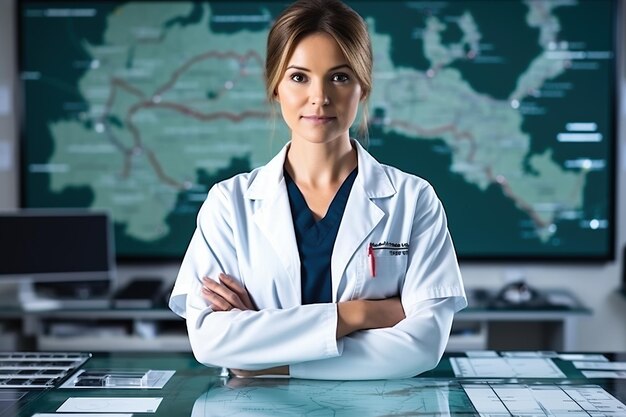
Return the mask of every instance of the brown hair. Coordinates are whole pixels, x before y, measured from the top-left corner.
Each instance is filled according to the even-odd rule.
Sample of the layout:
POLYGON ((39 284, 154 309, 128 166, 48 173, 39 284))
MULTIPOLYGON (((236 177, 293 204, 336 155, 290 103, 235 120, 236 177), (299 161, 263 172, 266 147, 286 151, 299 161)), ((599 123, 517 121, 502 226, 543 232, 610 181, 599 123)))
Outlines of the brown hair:
MULTIPOLYGON (((277 88, 288 64, 288 60, 299 41, 311 34, 318 32, 323 32, 333 37, 353 70, 363 92, 363 102, 367 100, 372 87, 372 54, 371 41, 364 20, 352 9, 339 0, 299 0, 293 3, 278 16, 269 33, 267 41, 267 54, 265 68, 266 94, 271 103, 275 97, 277 88)), ((367 106, 363 105, 362 119, 359 131, 367 137, 367 106)))

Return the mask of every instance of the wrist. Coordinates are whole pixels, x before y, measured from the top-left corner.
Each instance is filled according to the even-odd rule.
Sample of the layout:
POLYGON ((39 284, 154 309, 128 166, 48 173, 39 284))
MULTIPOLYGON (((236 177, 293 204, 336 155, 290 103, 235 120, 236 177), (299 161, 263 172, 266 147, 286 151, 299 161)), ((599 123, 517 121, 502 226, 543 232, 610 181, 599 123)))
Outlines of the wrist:
POLYGON ((375 321, 376 317, 372 313, 373 307, 375 307, 374 301, 366 300, 360 300, 361 304, 361 317, 362 315, 361 321, 362 321, 361 325, 361 329, 368 329, 375 328, 375 321))
POLYGON ((349 301, 337 303, 337 338, 340 338, 354 332, 365 328, 366 316, 365 300, 352 300, 349 301))

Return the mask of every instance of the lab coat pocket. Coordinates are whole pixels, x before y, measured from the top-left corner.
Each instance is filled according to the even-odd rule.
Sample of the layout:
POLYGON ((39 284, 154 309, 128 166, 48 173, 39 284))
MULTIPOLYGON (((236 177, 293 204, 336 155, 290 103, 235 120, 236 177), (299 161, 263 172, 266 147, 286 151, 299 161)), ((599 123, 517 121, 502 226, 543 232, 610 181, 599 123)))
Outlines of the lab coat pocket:
POLYGON ((390 254, 391 250, 379 253, 375 253, 373 263, 370 256, 367 257, 368 273, 365 280, 360 298, 377 299, 399 296, 403 281, 406 273, 408 256, 401 254, 390 254))

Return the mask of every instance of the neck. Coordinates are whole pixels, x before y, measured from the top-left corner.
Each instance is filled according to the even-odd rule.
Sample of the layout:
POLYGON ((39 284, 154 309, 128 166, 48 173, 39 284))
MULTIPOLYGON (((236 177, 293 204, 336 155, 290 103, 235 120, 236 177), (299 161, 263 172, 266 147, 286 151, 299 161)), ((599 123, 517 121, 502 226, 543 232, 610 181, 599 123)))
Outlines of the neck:
POLYGON ((342 182, 357 165, 356 149, 353 149, 350 139, 346 137, 328 143, 318 144, 300 140, 292 141, 289 147, 285 163, 285 167, 292 178, 298 183, 313 188, 324 187, 342 182))

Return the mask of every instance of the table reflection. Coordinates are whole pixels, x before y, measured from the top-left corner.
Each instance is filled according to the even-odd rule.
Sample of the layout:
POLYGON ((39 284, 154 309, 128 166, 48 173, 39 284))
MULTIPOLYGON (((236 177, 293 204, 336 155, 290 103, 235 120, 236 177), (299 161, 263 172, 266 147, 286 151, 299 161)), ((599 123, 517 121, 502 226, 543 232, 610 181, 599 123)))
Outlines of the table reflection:
POLYGON ((279 378, 231 378, 201 395, 195 402, 192 412, 192 417, 213 416, 295 416, 299 415, 314 416, 421 416, 475 416, 471 404, 458 385, 447 381, 433 381, 413 379, 369 381, 325 381, 279 378))

